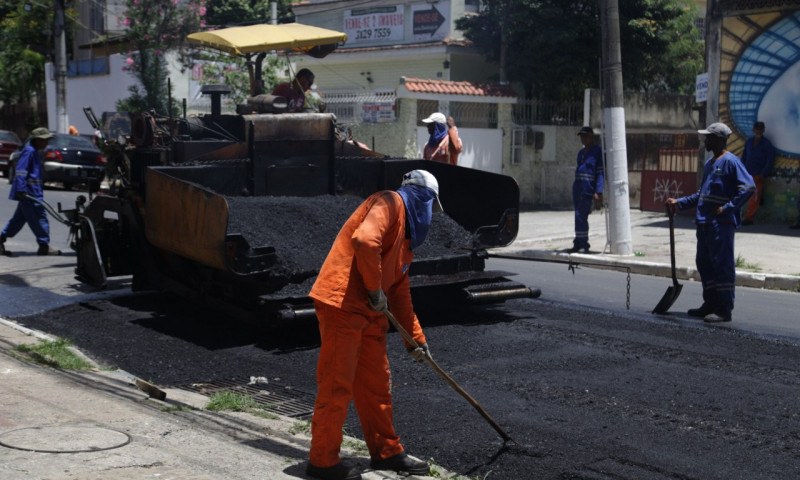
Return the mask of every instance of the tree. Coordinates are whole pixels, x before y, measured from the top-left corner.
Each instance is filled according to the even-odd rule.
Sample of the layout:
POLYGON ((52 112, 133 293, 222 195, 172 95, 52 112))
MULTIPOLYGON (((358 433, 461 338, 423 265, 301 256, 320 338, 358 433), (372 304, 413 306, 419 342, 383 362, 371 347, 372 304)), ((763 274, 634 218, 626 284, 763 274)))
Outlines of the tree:
POLYGON ((28 102, 36 92, 43 91, 44 81, 44 66, 47 56, 52 50, 52 41, 53 9, 49 6, 38 3, 26 3, 3 1, 0 5, 0 43, 4 47, 0 51, 0 99, 7 103, 28 102))
POLYGON ((127 36, 131 49, 126 68, 138 78, 141 84, 141 89, 136 85, 130 88, 131 96, 118 102, 117 109, 124 111, 143 111, 152 109, 161 114, 176 113, 176 106, 169 96, 166 82, 167 74, 167 64, 164 56, 167 51, 177 51, 179 60, 184 67, 190 65, 191 61, 187 55, 185 35, 200 29, 204 24, 203 18, 206 13, 205 0, 126 0, 126 9, 122 21, 127 28, 127 36))
MULTIPOLYGON (((499 62, 502 48, 506 47, 506 73, 509 81, 521 83, 527 97, 552 100, 572 100, 579 97, 586 87, 599 87, 599 73, 602 42, 597 1, 588 0, 488 0, 480 14, 458 19, 456 25, 490 61, 499 62)), ((620 0, 620 30, 624 85, 630 90, 688 93, 693 87, 696 74, 701 71, 703 59, 703 41, 694 23, 695 7, 691 0, 620 0)))
MULTIPOLYGON (((242 103, 250 94, 250 80, 245 58, 204 51, 198 53, 196 58, 203 63, 202 70, 204 83, 220 83, 231 87, 231 93, 227 98, 235 104, 242 103)), ((245 24, 267 23, 271 21, 271 13, 270 0, 208 0, 207 23, 215 28, 225 28, 245 24), (247 19, 246 23, 241 21, 247 19)), ((285 63, 275 55, 267 57, 262 65, 262 75, 265 91, 269 92, 278 82, 276 71, 285 63)), ((294 21, 294 16, 286 0, 278 0, 277 7, 278 23, 290 23, 294 21)))

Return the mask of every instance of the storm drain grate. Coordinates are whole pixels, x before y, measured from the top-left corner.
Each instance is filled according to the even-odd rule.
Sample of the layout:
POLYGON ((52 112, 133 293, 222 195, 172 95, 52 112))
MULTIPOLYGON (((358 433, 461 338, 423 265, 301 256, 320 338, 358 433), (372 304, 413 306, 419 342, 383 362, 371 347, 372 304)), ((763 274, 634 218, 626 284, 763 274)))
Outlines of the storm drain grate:
POLYGON ((217 393, 227 391, 249 396, 264 409, 278 414, 294 418, 310 417, 313 412, 315 398, 313 394, 297 390, 290 387, 272 383, 254 381, 250 379, 228 379, 224 380, 214 380, 206 382, 175 386, 176 388, 201 394, 210 397, 217 393))

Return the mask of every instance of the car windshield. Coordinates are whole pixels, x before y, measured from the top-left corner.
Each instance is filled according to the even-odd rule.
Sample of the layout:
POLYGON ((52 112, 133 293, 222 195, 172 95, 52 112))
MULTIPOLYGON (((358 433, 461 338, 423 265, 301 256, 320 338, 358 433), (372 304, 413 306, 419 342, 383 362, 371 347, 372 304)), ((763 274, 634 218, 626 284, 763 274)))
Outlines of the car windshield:
POLYGON ((7 131, 0 131, 0 142, 4 142, 20 144, 21 143, 18 137, 13 132, 7 131))
POLYGON ((96 150, 100 150, 88 139, 81 136, 57 134, 50 142, 49 144, 50 148, 65 149, 96 150))

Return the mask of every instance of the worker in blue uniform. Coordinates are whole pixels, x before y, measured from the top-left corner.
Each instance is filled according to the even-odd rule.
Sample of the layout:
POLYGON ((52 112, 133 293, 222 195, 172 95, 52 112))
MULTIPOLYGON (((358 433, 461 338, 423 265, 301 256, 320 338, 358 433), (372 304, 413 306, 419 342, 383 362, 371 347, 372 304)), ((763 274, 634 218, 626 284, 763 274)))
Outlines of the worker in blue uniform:
POLYGON ((698 192, 677 199, 669 198, 665 201, 669 208, 685 209, 696 206, 695 220, 697 231, 696 263, 703 287, 703 303, 700 307, 687 311, 690 316, 703 317, 706 322, 731 322, 734 305, 735 281, 734 232, 741 224, 741 208, 755 192, 755 185, 752 177, 737 156, 726 150, 727 142, 731 129, 723 123, 714 123, 698 133, 705 135, 705 148, 714 154, 704 165, 701 185, 698 192))
POLYGON ((18 201, 17 207, 12 217, 0 232, 0 255, 10 255, 4 246, 7 238, 14 237, 22 228, 27 223, 33 232, 39 247, 37 251, 37 255, 60 255, 60 251, 50 247, 49 225, 45 208, 40 202, 44 200, 43 191, 43 151, 53 135, 47 128, 36 128, 31 132, 29 144, 24 147, 15 167, 15 174, 9 194, 9 199, 18 201))
POLYGON ((757 211, 762 203, 764 190, 764 179, 770 175, 774 163, 775 155, 775 148, 768 138, 764 136, 765 128, 765 123, 762 121, 756 121, 753 126, 753 136, 747 139, 742 153, 741 160, 748 172, 753 177, 756 187, 756 191, 747 204, 743 209, 743 225, 748 225, 753 223, 757 211))
POLYGON ((570 253, 582 252, 588 253, 590 246, 588 241, 589 231, 588 215, 590 214, 595 203, 601 203, 604 185, 604 170, 602 150, 594 141, 594 133, 591 127, 586 126, 581 128, 578 134, 583 146, 578 153, 572 193, 575 219, 575 237, 573 241, 573 247, 567 250, 570 253))

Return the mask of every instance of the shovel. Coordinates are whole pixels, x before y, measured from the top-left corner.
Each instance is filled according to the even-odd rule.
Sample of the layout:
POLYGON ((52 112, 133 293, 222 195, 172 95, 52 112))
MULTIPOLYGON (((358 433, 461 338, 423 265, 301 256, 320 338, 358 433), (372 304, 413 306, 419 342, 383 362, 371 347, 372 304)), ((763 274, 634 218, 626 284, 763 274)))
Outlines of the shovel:
MULTIPOLYGON (((425 360, 453 389, 467 400, 495 430, 502 438, 506 442, 510 441, 516 443, 492 418, 480 404, 468 393, 434 361, 430 355, 426 354, 425 360)), ((387 308, 383 312, 392 325, 395 327, 405 341, 414 348, 419 348, 419 346, 413 338, 399 323, 391 312, 387 308)))
POLYGON ((667 210, 669 221, 670 243, 671 265, 671 269, 673 285, 668 288, 664 295, 651 313, 662 314, 666 313, 673 304, 680 294, 683 286, 678 283, 676 272, 674 229, 674 223, 675 207, 672 205, 667 205, 667 210))

